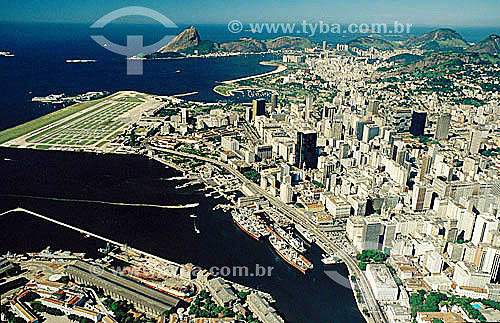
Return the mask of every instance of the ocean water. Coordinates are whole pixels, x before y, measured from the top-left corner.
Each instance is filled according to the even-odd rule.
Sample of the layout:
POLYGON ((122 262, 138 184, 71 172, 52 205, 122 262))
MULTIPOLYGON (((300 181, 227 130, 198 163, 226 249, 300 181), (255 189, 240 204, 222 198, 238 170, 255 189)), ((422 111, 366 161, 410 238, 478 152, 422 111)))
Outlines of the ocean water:
MULTIPOLYGON (((0 57, 0 130, 22 123, 53 111, 56 107, 31 102, 31 97, 62 93, 72 95, 89 91, 106 91, 133 90, 160 95, 170 95, 195 92, 200 93, 187 97, 191 100, 214 102, 227 99, 212 91, 218 82, 272 71, 275 67, 262 65, 258 62, 277 58, 273 55, 255 55, 202 59, 198 58, 144 61, 144 75, 126 75, 126 59, 122 56, 112 53, 94 42, 90 37, 90 31, 87 25, 37 24, 14 24, 12 25, 0 25, 0 51, 12 51, 16 57, 0 57), (97 63, 79 64, 69 64, 64 62, 68 59, 96 59, 97 63)), ((125 44, 126 34, 144 34, 146 44, 162 39, 162 34, 155 38, 160 30, 154 26, 142 26, 133 27, 120 26, 105 31, 104 35, 113 42, 125 44)), ((239 101, 251 101, 247 98, 240 98, 239 101)))
MULTIPOLYGON (((162 26, 143 24, 111 24, 100 30, 96 31, 89 28, 90 24, 30 23, 0 23, 0 51, 12 51, 16 57, 0 57, 0 130, 22 123, 53 111, 57 107, 30 103, 33 96, 43 96, 54 93, 64 93, 72 95, 88 91, 101 91, 135 90, 160 95, 170 95, 194 92, 200 92, 185 99, 214 102, 227 99, 212 91, 217 82, 271 71, 275 67, 259 65, 258 62, 280 57, 265 55, 251 55, 221 58, 148 61, 144 62, 144 74, 140 76, 126 76, 126 61, 123 56, 113 53, 98 45, 89 36, 93 34, 101 34, 116 44, 125 44, 127 35, 143 35, 144 44, 151 44, 162 38, 165 33, 175 35, 188 26, 180 24, 178 29, 166 29, 162 26), (98 63, 88 64, 65 64, 66 59, 95 59, 98 63)), ((229 32, 226 25, 195 25, 202 39, 224 42, 236 40, 242 37, 251 37, 259 39, 266 39, 282 36, 282 33, 251 33, 247 25, 241 33, 235 34, 229 32)), ((469 41, 478 41, 493 33, 500 33, 500 28, 455 28, 469 41)), ((363 34, 349 34, 317 33, 313 36, 307 36, 314 42, 344 43, 363 34)), ((410 35, 418 35, 432 30, 438 27, 413 27, 410 35)), ((251 101, 244 97, 236 97, 237 101, 251 101)), ((304 36, 299 33, 290 35, 304 36)))
MULTIPOLYGON (((328 277, 325 271, 333 271, 347 278, 347 268, 342 264, 326 266, 321 263, 321 250, 315 246, 305 255, 316 267, 305 275, 284 262, 266 241, 255 241, 236 226, 232 221, 231 216, 213 208, 217 203, 226 203, 221 199, 205 198, 201 185, 175 189, 183 181, 165 180, 180 174, 178 172, 146 158, 135 156, 47 151, 38 151, 3 148, 0 152, 0 165, 2 180, 0 187, 0 214, 18 206, 84 229, 97 234, 179 263, 191 263, 204 268, 231 266, 247 266, 250 273, 254 273, 256 264, 265 267, 273 267, 270 276, 226 277, 233 281, 271 293, 277 301, 276 306, 288 322, 301 323, 355 323, 364 321, 357 308, 352 290, 336 283, 328 277), (186 209, 168 209, 56 200, 51 198, 78 199, 137 204, 176 205, 199 203, 198 207, 186 209), (198 216, 196 225, 201 234, 195 234, 193 219, 189 215, 194 213, 198 216)), ((91 257, 103 256, 96 252, 104 243, 24 213, 13 213, 0 217, 0 234, 2 238, 0 253, 38 251, 48 246, 56 250, 71 250, 77 252, 86 252, 91 257)))

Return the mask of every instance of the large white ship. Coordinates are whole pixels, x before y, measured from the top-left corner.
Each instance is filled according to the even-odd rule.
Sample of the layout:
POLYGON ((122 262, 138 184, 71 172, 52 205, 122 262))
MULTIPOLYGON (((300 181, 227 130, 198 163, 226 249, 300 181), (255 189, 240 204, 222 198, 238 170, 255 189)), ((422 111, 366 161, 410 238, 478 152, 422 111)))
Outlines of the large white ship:
POLYGON ((295 249, 299 252, 302 253, 306 252, 303 241, 300 240, 293 236, 293 234, 289 231, 285 231, 282 227, 276 226, 275 225, 275 230, 280 236, 282 238, 286 241, 295 249))
POLYGON ((262 236, 270 235, 266 228, 264 224, 257 219, 257 218, 249 209, 243 209, 239 211, 235 210, 232 210, 231 214, 234 221, 236 225, 246 233, 258 241, 262 236))
POLYGON ((276 233, 272 231, 270 237, 269 235, 269 240, 273 248, 281 258, 298 270, 305 274, 307 270, 313 268, 313 264, 304 257, 304 256, 299 253, 284 240, 279 237, 276 233))

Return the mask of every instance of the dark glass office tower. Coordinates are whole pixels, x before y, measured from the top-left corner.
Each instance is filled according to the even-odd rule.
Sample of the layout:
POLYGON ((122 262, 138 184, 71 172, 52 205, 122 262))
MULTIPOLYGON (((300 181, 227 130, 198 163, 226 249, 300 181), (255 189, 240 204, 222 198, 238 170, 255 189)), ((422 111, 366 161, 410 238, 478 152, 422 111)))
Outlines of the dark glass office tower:
POLYGON ((317 135, 316 131, 310 130, 304 131, 297 131, 297 137, 296 156, 295 165, 300 168, 304 168, 313 169, 317 168, 317 164, 318 158, 316 150, 317 135))
POLYGON ((413 110, 412 117, 410 129, 410 133, 414 136, 423 136, 424 134, 427 116, 427 112, 423 111, 417 111, 413 110))

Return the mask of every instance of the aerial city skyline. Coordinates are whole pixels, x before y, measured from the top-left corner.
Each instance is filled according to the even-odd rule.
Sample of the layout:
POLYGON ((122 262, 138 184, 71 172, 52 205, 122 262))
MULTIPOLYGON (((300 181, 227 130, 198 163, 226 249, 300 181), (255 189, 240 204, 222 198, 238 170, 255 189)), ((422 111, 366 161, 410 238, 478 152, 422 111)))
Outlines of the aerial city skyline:
POLYGON ((0 188, 0 316, 2 322, 267 323, 293 322, 446 323, 500 321, 500 3, 496 1, 344 2, 246 1, 223 2, 173 1, 43 2, 30 0, 0 4, 0 170, 3 184, 0 188))

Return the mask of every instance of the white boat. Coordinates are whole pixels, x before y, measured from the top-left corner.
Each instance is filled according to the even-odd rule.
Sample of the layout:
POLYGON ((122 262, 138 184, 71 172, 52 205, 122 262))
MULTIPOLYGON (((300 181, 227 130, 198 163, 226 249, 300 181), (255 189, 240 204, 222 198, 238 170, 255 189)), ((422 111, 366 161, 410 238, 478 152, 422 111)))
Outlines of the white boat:
POLYGON ((341 261, 341 259, 333 255, 329 255, 323 254, 323 259, 321 261, 325 264, 327 265, 340 263, 341 261))

